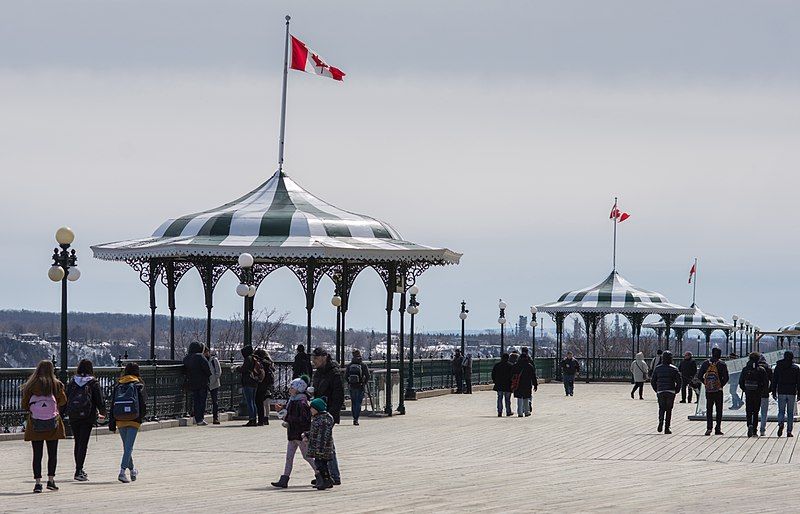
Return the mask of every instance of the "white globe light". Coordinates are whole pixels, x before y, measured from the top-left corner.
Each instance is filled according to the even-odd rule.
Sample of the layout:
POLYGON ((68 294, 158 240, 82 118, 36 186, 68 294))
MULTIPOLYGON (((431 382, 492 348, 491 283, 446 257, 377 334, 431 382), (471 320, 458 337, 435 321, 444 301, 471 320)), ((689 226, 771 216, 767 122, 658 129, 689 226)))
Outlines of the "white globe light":
POLYGON ((243 297, 247 296, 248 292, 249 292, 249 288, 247 284, 240 283, 236 288, 236 292, 239 296, 243 297))
POLYGON ((257 289, 255 285, 249 285, 248 288, 247 296, 250 297, 254 297, 256 293, 257 289))
POLYGON ((502 325, 504 325, 506 322, 506 318, 502 317, 501 316, 498 320, 498 323, 502 325))
POLYGON ((70 281, 76 281, 80 278, 81 274, 80 269, 77 267, 70 267, 70 268, 67 275, 67 279, 70 281))
POLYGON ((738 316, 734 314, 732 317, 732 319, 734 322, 738 320, 739 318, 738 316))
POLYGON ((412 295, 417 295, 419 292, 419 287, 418 287, 415 285, 414 285, 409 288, 408 293, 412 295))
POLYGON ((416 315, 419 311, 418 307, 412 305, 407 308, 407 312, 412 315, 416 315))
POLYGON ((55 237, 59 245, 70 245, 74 240, 74 233, 69 227, 63 226, 57 230, 55 237))
POLYGON ((531 306, 530 309, 531 314, 534 315, 538 312, 538 310, 535 306, 531 306))
POLYGON ((335 307, 340 307, 342 303, 342 300, 340 296, 336 295, 334 296, 333 296, 331 300, 331 304, 335 307))
POLYGON ((500 301, 498 305, 500 309, 505 309, 507 306, 506 302, 505 302, 501 300, 500 301))
POLYGON ((536 321, 534 320, 533 320, 530 322, 530 326, 535 328, 538 325, 536 321))
POLYGON ((57 282, 61 281, 64 277, 64 269, 60 266, 54 265, 49 268, 48 272, 48 276, 51 281, 57 282))
POLYGON ((238 258, 238 265, 243 268, 248 268, 252 267, 254 263, 254 259, 252 255, 248 253, 242 253, 238 258))
POLYGON ((467 318, 467 314, 466 312, 462 312, 459 314, 459 318, 462 320, 468 319, 467 318))

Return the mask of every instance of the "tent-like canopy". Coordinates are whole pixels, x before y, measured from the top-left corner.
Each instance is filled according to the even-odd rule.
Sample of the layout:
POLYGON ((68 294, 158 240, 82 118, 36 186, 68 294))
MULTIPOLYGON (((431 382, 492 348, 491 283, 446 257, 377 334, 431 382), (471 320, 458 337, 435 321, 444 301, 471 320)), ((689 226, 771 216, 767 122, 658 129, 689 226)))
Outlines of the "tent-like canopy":
MULTIPOLYGON (((687 330, 696 329, 702 331, 706 337, 706 354, 708 354, 711 335, 715 330, 722 330, 725 334, 727 338, 733 328, 733 324, 727 321, 725 318, 703 312, 694 302, 691 307, 694 311, 690 314, 685 314, 677 316, 670 327, 675 331, 680 349, 682 351, 683 336, 687 330)), ((656 322, 643 324, 643 328, 648 328, 656 330, 659 335, 659 339, 666 328, 666 325, 662 319, 656 322)))
POLYGON ((776 331, 783 337, 784 336, 791 337, 800 335, 800 322, 798 322, 793 324, 787 325, 780 328, 776 331))

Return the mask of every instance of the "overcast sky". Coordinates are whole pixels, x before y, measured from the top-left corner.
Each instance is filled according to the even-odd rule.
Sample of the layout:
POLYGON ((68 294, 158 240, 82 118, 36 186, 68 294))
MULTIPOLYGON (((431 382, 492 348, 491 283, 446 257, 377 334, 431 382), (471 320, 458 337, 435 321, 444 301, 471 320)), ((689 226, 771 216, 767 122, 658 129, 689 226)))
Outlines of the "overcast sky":
MULTIPOLYGON (((70 286, 70 308, 84 311, 147 312, 148 292, 127 265, 93 260, 88 245, 150 235, 165 219, 219 205, 254 188, 275 171, 285 13, 293 16, 291 31, 348 75, 343 84, 293 71, 290 75, 285 169, 297 182, 328 202, 391 222, 406 239, 464 252, 461 266, 429 270, 421 280, 419 327, 429 330, 458 328, 459 301, 468 301, 470 328, 497 327, 497 299, 509 302, 509 319, 527 312, 529 305, 554 300, 564 291, 599 283, 611 270, 611 228, 607 217, 615 194, 632 217, 621 226, 618 268, 633 284, 665 293, 674 303, 691 303, 688 269, 699 256, 698 304, 710 313, 745 316, 765 329, 800 320, 796 291, 800 269, 796 198, 800 157, 800 4, 788 1, 670 1, 433 2, 97 1, 5 1, 0 22, 0 215, 3 220, 0 277, 0 308, 59 310, 59 288, 45 278, 57 226, 68 223, 74 230, 83 278, 70 286)), ((347 323, 353 327, 383 329, 384 297, 378 277, 366 273, 356 281, 347 323)), ((290 312, 290 322, 305 322, 301 286, 285 269, 263 282, 255 304, 290 312)), ((178 314, 204 315, 200 279, 190 274, 178 288, 178 314)), ((230 275, 215 290, 215 316, 227 317, 242 307, 230 275)), ((315 323, 334 325, 330 282, 319 287, 315 323)), ((166 291, 159 291, 160 312, 166 313, 166 291)))

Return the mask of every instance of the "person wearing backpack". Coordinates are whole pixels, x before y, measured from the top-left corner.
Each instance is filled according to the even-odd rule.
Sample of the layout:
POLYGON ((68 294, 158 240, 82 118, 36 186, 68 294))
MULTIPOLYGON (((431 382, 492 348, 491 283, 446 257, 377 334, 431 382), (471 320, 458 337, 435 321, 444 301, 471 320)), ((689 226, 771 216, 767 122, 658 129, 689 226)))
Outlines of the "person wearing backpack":
POLYGON ((794 356, 792 351, 785 351, 783 359, 777 362, 774 370, 772 383, 770 388, 773 398, 778 402, 778 414, 777 418, 778 424, 778 437, 783 436, 784 424, 785 419, 787 423, 787 437, 792 437, 793 421, 798 392, 800 392, 800 366, 794 363, 794 356))
POLYGON ((748 362, 740 374, 738 385, 745 395, 746 418, 748 427, 748 437, 757 437, 758 417, 761 404, 761 398, 763 393, 769 389, 769 381, 765 370, 759 364, 760 353, 756 352, 752 352, 749 356, 748 362))
POLYGON ((270 401, 273 392, 275 375, 274 374, 275 367, 273 362, 266 350, 261 348, 254 351, 254 356, 260 364, 263 370, 263 379, 257 384, 255 401, 257 410, 257 426, 269 425, 270 401))
POLYGON ((57 458, 58 440, 66 438, 64 424, 58 409, 68 404, 64 386, 55 376, 53 363, 48 360, 41 360, 35 370, 21 387, 22 397, 21 405, 23 410, 27 411, 27 418, 25 426, 24 441, 30 441, 33 449, 33 471, 35 482, 33 493, 41 493, 43 489, 41 484, 43 451, 46 443, 48 456, 48 479, 46 485, 48 490, 59 491, 54 481, 57 464, 57 458))
POLYGON ((193 402, 193 414, 196 426, 204 426, 208 424, 204 419, 211 372, 208 362, 203 355, 205 345, 196 341, 189 344, 188 353, 183 360, 187 386, 191 394, 193 402))
POLYGON ((109 415, 109 431, 113 433, 118 430, 123 444, 123 453, 118 480, 123 483, 128 483, 132 481, 136 481, 139 473, 133 462, 132 453, 135 441, 142 422, 147 413, 144 384, 140 376, 140 369, 138 363, 129 361, 113 390, 109 415), (126 475, 126 470, 130 470, 130 480, 126 475))
POLYGON ((74 481, 88 481, 88 476, 84 469, 84 465, 92 429, 95 425, 98 418, 102 420, 106 414, 106 406, 99 383, 93 376, 93 364, 89 359, 84 359, 79 362, 76 373, 65 388, 68 401, 66 411, 74 440, 74 450, 75 470, 74 481))
POLYGON ((346 370, 346 377, 349 388, 351 401, 351 408, 353 419, 353 425, 358 426, 365 391, 364 389, 369 380, 370 374, 368 368, 364 363, 360 352, 357 348, 352 351, 352 359, 346 370))
POLYGON ((720 348, 714 346, 711 357, 702 363, 695 378, 705 386, 707 431, 705 435, 710 437, 713 427, 715 435, 723 435, 721 428, 723 401, 723 389, 729 380, 729 376, 727 365, 721 359, 722 352, 720 348), (716 418, 714 419, 713 410, 716 409, 716 418))
POLYGON ((241 374, 241 381, 243 397, 248 408, 248 422, 243 426, 248 427, 257 426, 257 408, 255 399, 258 385, 264 378, 265 373, 260 363, 253 355, 253 350, 252 346, 248 345, 242 348, 241 352, 244 359, 242 365, 235 369, 241 374))

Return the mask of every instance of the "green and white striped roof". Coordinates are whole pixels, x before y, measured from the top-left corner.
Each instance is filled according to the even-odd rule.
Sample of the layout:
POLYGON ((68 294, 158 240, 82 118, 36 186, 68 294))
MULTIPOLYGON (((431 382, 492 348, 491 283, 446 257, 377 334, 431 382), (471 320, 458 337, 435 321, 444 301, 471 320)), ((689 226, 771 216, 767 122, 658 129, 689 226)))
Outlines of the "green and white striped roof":
POLYGON ((555 302, 537 306, 540 311, 552 313, 634 313, 657 314, 676 314, 691 313, 692 309, 671 303, 664 295, 636 287, 629 282, 615 271, 610 274, 603 282, 590 287, 565 293, 555 302))
MULTIPOLYGON (((677 316, 671 326, 671 328, 680 329, 713 329, 728 330, 733 328, 731 323, 722 317, 703 312, 695 303, 691 307, 694 313, 681 315, 677 316)), ((643 324, 643 328, 662 329, 666 327, 663 319, 656 322, 643 324)))
POLYGON ((461 254, 446 249, 421 245, 403 240, 398 232, 389 224, 373 218, 340 209, 316 197, 301 187, 283 172, 278 171, 271 178, 254 190, 234 201, 213 209, 167 220, 150 237, 103 244, 91 247, 95 257, 108 260, 120 260, 136 258, 193 257, 199 256, 236 257, 243 252, 251 253, 255 258, 302 258, 411 261, 434 261, 444 263, 458 263, 461 254))
POLYGON ((778 331, 784 335, 800 335, 800 322, 799 322, 779 328, 778 331))

